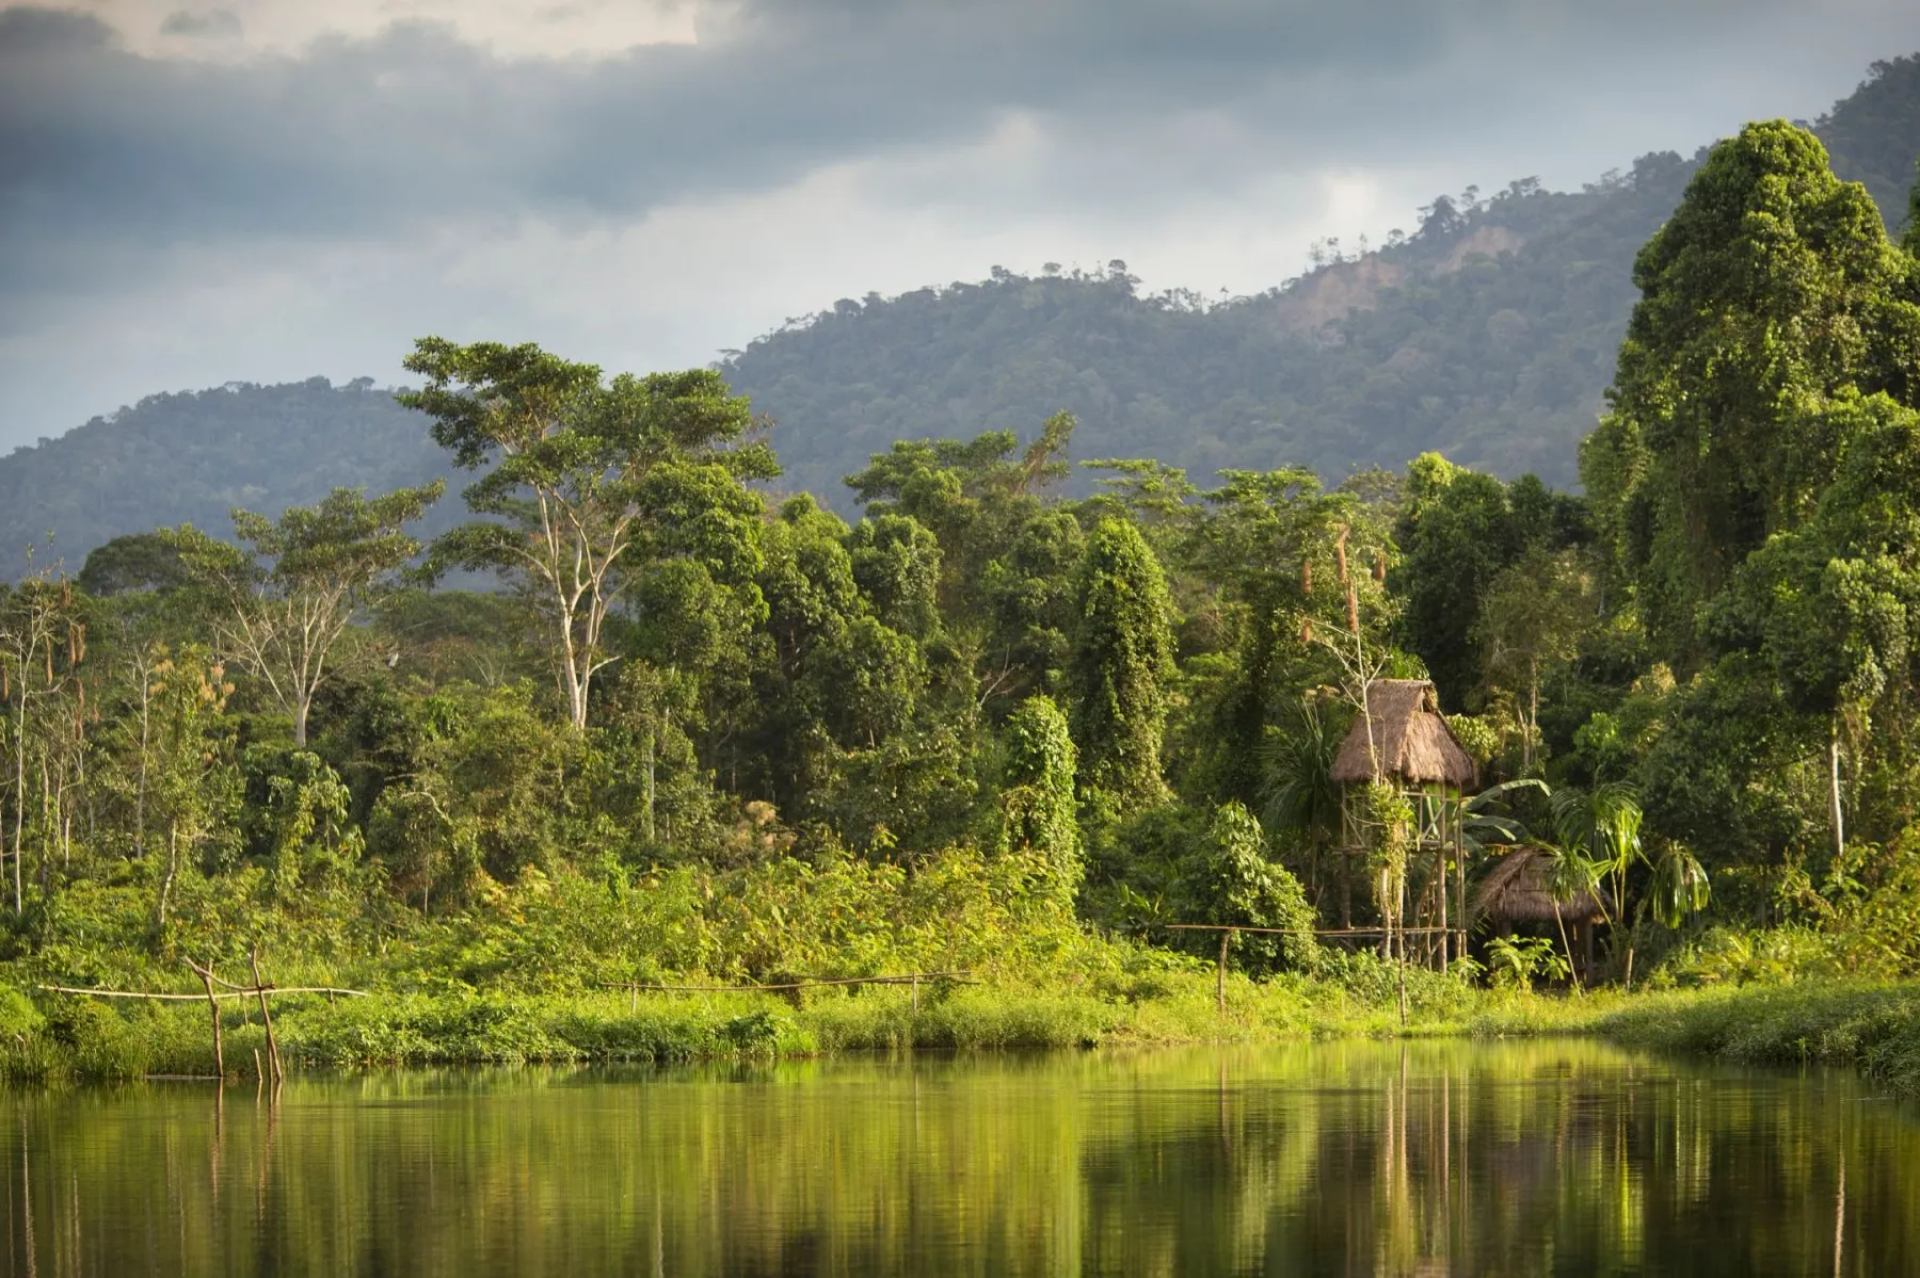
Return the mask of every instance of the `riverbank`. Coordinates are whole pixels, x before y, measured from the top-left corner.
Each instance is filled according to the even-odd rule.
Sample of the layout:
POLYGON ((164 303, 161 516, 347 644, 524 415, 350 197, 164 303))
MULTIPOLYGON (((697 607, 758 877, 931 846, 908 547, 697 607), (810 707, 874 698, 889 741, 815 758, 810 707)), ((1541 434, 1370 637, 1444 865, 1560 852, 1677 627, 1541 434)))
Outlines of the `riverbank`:
MULTIPOLYGON (((1400 1020, 1397 991, 1370 962, 1334 978, 1283 977, 1257 982, 1231 973, 1222 1015, 1211 974, 1172 971, 1123 998, 1088 990, 928 984, 916 992, 900 987, 805 992, 798 1000, 756 993, 641 994, 619 991, 542 995, 378 993, 366 998, 280 997, 273 1021, 281 1053, 291 1068, 350 1069, 550 1062, 670 1062, 738 1056, 783 1057, 900 1050, 1022 1050, 1379 1037, 1508 1037, 1570 1033, 1733 1063, 1782 1064, 1809 1062, 1852 1067, 1894 1092, 1920 1095, 1920 985, 1835 983, 1627 994, 1600 990, 1582 996, 1480 989, 1430 972, 1410 973, 1407 1021, 1400 1020)), ((156 1075, 212 1075, 215 1061, 205 1004, 116 1002, 61 994, 33 1000, 11 991, 0 1002, 0 1073, 15 1083, 123 1080, 156 1075)), ((230 1001, 222 1013, 227 1073, 249 1078, 267 1053, 265 1028, 254 1008, 230 1001)))
MULTIPOLYGON (((1794 984, 1740 985, 1705 968, 1678 976, 1698 987, 1649 992, 1537 993, 1384 962, 1376 954, 1308 946, 1299 971, 1249 976, 1260 955, 1236 952, 1221 984, 1214 958, 1088 929, 1033 883, 1021 858, 952 853, 923 862, 914 873, 847 860, 814 867, 785 861, 725 875, 685 870, 601 879, 533 873, 468 911, 428 919, 392 909, 390 896, 370 890, 352 898, 284 897, 183 874, 166 930, 151 931, 150 884, 75 884, 39 922, 35 944, 0 965, 0 1077, 24 1084, 215 1073, 215 1045, 196 964, 242 982, 257 948, 263 979, 286 991, 305 986, 364 991, 364 995, 275 992, 271 1006, 281 1058, 294 1070, 555 1062, 654 1062, 910 1050, 1015 1050, 1405 1036, 1509 1036, 1574 1033, 1739 1062, 1817 1061, 1858 1067, 1893 1088, 1920 1093, 1920 984, 1869 984, 1808 975, 1794 984), (911 974, 964 973, 911 985, 832 985, 775 993, 710 988, 911 974), (165 1002, 51 991, 50 985, 170 996, 165 1002)), ((220 1005, 225 1073, 248 1078, 271 1057, 256 998, 228 997, 220 1005)))
POLYGON ((1626 1000, 1592 1018, 1588 1030, 1625 1045, 1686 1054, 1732 1063, 1769 1064, 1815 1063, 1855 1068, 1893 1093, 1920 1096, 1920 983, 1854 983, 1848 982, 1654 994, 1626 1000))

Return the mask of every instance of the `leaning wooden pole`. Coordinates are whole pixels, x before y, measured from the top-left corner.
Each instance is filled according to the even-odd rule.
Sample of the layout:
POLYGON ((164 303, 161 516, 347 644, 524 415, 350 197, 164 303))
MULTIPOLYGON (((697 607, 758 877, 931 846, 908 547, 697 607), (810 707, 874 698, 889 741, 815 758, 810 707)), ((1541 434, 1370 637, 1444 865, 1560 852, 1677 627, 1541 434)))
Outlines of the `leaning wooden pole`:
POLYGON ((1230 940, 1234 934, 1233 928, 1222 931, 1219 958, 1216 977, 1216 990, 1217 1012, 1223 1020, 1226 1013, 1225 983, 1230 940))
POLYGON ((205 969, 191 964, 200 978, 205 989, 212 1023, 213 1043, 217 1074, 224 1080, 225 1076, 222 1026, 220 1009, 214 988, 210 962, 205 969))
POLYGON ((285 1077, 272 1020, 267 996, 268 988, 262 980, 258 963, 257 946, 250 948, 249 956, 255 988, 263 1018, 268 1048, 268 1059, 276 1084, 285 1077))

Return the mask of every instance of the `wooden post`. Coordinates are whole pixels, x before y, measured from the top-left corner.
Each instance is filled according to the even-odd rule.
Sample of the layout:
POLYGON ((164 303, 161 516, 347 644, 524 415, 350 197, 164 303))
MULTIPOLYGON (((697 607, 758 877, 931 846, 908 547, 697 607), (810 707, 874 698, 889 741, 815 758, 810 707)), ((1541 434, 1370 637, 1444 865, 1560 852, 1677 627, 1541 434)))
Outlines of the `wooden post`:
POLYGON ((1234 936, 1234 929, 1228 928, 1222 931, 1216 983, 1217 1009, 1219 1015, 1224 1019, 1226 1011, 1225 984, 1230 939, 1234 936))
POLYGON ((224 1080, 225 1076, 222 1029, 220 1011, 213 986, 211 974, 211 962, 203 969, 196 968, 205 989, 211 1016, 214 1050, 216 1062, 216 1073, 224 1080))
POLYGON ((912 1017, 917 1020, 919 1009, 919 975, 917 971, 912 974, 911 987, 911 1009, 912 1017))
POLYGON ((258 964, 257 945, 250 949, 250 964, 265 1028, 268 1047, 268 1057, 276 1084, 285 1077, 271 1017, 267 995, 268 988, 262 980, 258 964))
POLYGON ((1455 883, 1457 910, 1457 936, 1456 957, 1463 960, 1468 957, 1468 908, 1466 890, 1466 846, 1464 838, 1464 808, 1456 807, 1456 834, 1455 883))

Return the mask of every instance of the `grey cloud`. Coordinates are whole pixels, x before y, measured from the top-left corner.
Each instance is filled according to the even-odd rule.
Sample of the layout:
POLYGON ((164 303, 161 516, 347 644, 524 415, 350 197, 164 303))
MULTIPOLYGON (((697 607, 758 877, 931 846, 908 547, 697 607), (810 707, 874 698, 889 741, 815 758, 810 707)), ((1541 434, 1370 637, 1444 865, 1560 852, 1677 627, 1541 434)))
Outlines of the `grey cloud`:
POLYGON ((201 11, 178 10, 168 14, 161 23, 160 30, 163 35, 192 39, 230 40, 240 38, 244 32, 241 20, 233 11, 225 9, 212 9, 201 11))
MULTIPOLYGON (((876 160, 872 202, 973 207, 994 218, 1082 210, 1140 225, 1156 212, 1336 169, 1428 170, 1440 156, 1461 179, 1495 183, 1542 169, 1509 157, 1545 153, 1575 182, 1656 145, 1689 148, 1739 116, 1675 115, 1676 99, 1737 103, 1714 110, 1813 114, 1858 78, 1868 60, 1920 44, 1920 15, 1888 0, 1838 0, 1822 9, 1786 0, 1305 0, 751 0, 700 8, 698 46, 646 46, 594 60, 503 59, 443 28, 402 24, 373 37, 326 39, 300 53, 215 63, 138 56, 91 16, 36 8, 0 9, 0 336, 35 331, 52 301, 116 294, 178 247, 277 241, 398 243, 445 223, 632 219, 685 200, 777 189, 835 162, 876 160), (1025 154, 971 153, 1016 118, 1028 124, 1025 154)), ((218 9, 174 16, 209 30, 218 9)))
POLYGON ((699 46, 645 46, 597 62, 502 60, 440 28, 401 25, 373 38, 326 40, 301 54, 219 65, 141 57, 118 46, 97 20, 32 8, 0 11, 0 215, 11 231, 0 253, 0 286, 57 278, 72 266, 48 241, 100 234, 156 244, 247 234, 347 236, 392 232, 419 218, 568 211, 629 216, 686 197, 778 186, 827 162, 981 138, 1012 111, 1032 113, 1060 140, 1083 142, 1068 158, 1086 200, 1157 188, 1163 174, 1218 190, 1276 166, 1332 163, 1380 149, 1469 144, 1487 123, 1574 79, 1634 93, 1603 60, 1633 48, 1636 75, 1684 69, 1692 46, 1640 48, 1657 12, 1667 32, 1740 14, 1747 28, 1785 3, 1621 1, 1598 20, 1581 0, 1464 0, 1442 6, 1411 0, 1207 0, 1178 4, 1125 0, 768 0, 706 13, 699 46), (1174 139, 1181 114, 1213 120, 1194 146, 1174 139), (1564 47, 1542 62, 1538 47, 1580 31, 1572 74, 1564 47))

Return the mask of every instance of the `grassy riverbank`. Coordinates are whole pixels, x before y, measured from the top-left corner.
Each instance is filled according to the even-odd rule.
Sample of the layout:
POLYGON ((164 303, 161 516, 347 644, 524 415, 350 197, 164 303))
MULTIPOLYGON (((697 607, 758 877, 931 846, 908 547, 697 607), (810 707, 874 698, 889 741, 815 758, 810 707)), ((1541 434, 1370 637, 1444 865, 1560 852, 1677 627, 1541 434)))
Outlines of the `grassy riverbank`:
POLYGON ((1818 1063, 1852 1067, 1899 1094, 1920 1095, 1920 984, 1908 983, 1828 983, 1659 994, 1627 999, 1591 1019, 1589 1030, 1627 1045, 1697 1055, 1730 1062, 1761 1064, 1818 1063))
MULTIPOLYGON (((180 995, 198 990, 189 956, 239 980, 255 945, 274 984, 365 990, 366 998, 279 993, 272 1002, 281 1055, 295 1069, 536 1062, 654 1061, 866 1051, 1038 1049, 1351 1037, 1595 1034, 1629 1044, 1749 1062, 1817 1061, 1856 1066, 1900 1091, 1920 1091, 1920 985, 1805 980, 1789 985, 1574 995, 1490 989, 1459 976, 1408 970, 1403 1021, 1399 972, 1373 955, 1310 949, 1310 972, 1228 973, 1221 1012, 1211 959, 1086 930, 1046 894, 1032 891, 1021 861, 956 853, 924 862, 913 876, 851 862, 811 867, 789 862, 726 875, 673 871, 630 880, 534 876, 461 914, 429 919, 378 912, 380 894, 355 901, 238 893, 183 875, 165 929, 153 930, 140 883, 71 889, 28 948, 0 964, 0 1076, 23 1083, 212 1074, 216 1063, 205 1001, 150 1002, 46 991, 47 984, 180 995), (968 981, 807 989, 787 998, 754 992, 633 993, 622 984, 730 985, 791 979, 959 971, 968 981)), ((267 1038, 254 1000, 221 1003, 226 1073, 250 1077, 267 1038)))
MULTIPOLYGON (((1749 1063, 1819 1062, 1854 1066, 1897 1091, 1920 1092, 1920 986, 1844 985, 1572 996, 1488 991, 1428 973, 1413 973, 1405 1026, 1384 970, 1366 961, 1333 978, 1228 979, 1226 1016, 1219 1015, 1212 976, 1195 970, 1169 972, 1128 999, 1090 990, 929 985, 918 996, 903 988, 810 992, 800 1001, 746 993, 638 996, 612 991, 565 994, 390 993, 367 998, 283 997, 274 1020, 281 1051, 295 1068, 343 1068, 527 1062, 674 1061, 732 1056, 786 1056, 855 1051, 1028 1049, 1393 1036, 1518 1036, 1547 1033, 1592 1034, 1630 1045, 1749 1063)), ((122 1003, 70 995, 34 1001, 11 993, 0 1010, 0 1070, 19 1083, 213 1073, 210 1022, 204 1004, 122 1003)), ((228 1002, 223 1015, 227 1071, 249 1077, 267 1044, 257 1008, 228 1002)))
MULTIPOLYGON (((1364 961, 1346 980, 1285 977, 1259 982, 1231 973, 1224 1018, 1217 1007, 1214 976, 1167 955, 1174 967, 1134 981, 1004 985, 928 983, 917 993, 899 986, 805 991, 799 999, 752 993, 640 994, 614 990, 564 992, 376 992, 365 998, 277 996, 274 1025, 282 1055, 293 1065, 328 1068, 573 1061, 674 1061, 734 1055, 802 1055, 853 1051, 1037 1049, 1378 1035, 1399 1032, 1399 1015, 1383 965, 1364 961)), ((54 994, 33 999, 13 993, 0 1014, 0 1068, 13 1080, 135 1077, 148 1074, 210 1074, 214 1068, 211 1028, 205 1003, 148 1003, 54 994)), ((1452 980, 1416 972, 1410 988, 1408 1030, 1422 1035, 1524 1030, 1560 1025, 1568 1012, 1563 1000, 1543 996, 1496 997, 1452 980)), ((250 1074, 267 1035, 255 1005, 228 1000, 221 1015, 228 1072, 250 1074)))

